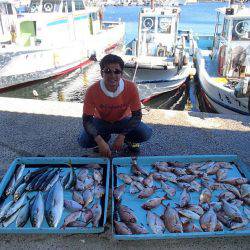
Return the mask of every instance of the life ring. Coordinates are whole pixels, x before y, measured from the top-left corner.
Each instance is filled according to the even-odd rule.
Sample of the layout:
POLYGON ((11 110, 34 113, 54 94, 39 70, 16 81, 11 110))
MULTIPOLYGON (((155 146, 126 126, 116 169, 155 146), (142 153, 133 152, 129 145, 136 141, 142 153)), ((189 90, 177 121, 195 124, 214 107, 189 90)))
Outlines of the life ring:
POLYGON ((38 10, 38 5, 34 3, 34 4, 31 5, 30 9, 31 13, 37 12, 38 10))
POLYGON ((154 23, 152 18, 145 18, 143 22, 143 27, 147 29, 151 29, 153 27, 154 23))
POLYGON ((224 62, 225 58, 225 53, 226 45, 222 45, 219 50, 218 59, 218 73, 219 75, 223 75, 224 62))
POLYGON ((45 12, 52 12, 53 10, 53 4, 51 3, 45 3, 43 6, 45 12))
POLYGON ((244 21, 240 21, 236 24, 234 29, 236 33, 238 36, 242 36, 247 32, 248 32, 249 29, 248 24, 247 22, 243 20, 244 21))

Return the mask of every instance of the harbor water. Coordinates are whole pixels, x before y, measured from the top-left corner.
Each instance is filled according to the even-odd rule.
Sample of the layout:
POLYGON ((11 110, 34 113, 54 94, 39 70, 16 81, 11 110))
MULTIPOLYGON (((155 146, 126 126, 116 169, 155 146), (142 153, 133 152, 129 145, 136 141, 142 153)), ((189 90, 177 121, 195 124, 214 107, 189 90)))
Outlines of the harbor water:
MULTIPOLYGON (((86 69, 79 69, 62 77, 39 81, 35 84, 1 93, 0 96, 5 97, 12 97, 32 99, 47 100, 74 102, 82 102, 86 91, 86 88, 100 78, 99 63, 95 63, 86 69)), ((213 111, 207 107, 199 94, 199 85, 196 79, 186 82, 180 89, 163 94, 149 101, 146 105, 153 108, 181 110, 204 111, 208 112, 213 111)), ((179 29, 192 29, 195 35, 212 35, 214 31, 214 27, 216 16, 215 8, 226 6, 229 3, 214 2, 212 3, 201 3, 189 4, 181 6, 182 10, 180 20, 179 29)), ((124 43, 127 43, 137 37, 138 14, 142 6, 128 6, 124 7, 108 6, 110 7, 105 7, 104 20, 111 21, 116 21, 121 20, 125 22, 126 28, 124 43)))

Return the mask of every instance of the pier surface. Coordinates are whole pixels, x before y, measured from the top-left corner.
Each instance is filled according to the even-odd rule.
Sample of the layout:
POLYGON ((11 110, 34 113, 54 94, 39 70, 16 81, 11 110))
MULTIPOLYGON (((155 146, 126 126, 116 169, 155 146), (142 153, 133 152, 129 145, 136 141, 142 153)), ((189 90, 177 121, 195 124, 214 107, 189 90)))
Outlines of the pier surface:
MULTIPOLYGON (((42 155, 49 156, 81 156, 86 153, 78 145, 76 141, 81 127, 82 105, 78 103, 55 102, 10 98, 0 98, 0 180, 6 171, 10 163, 17 157, 42 155)), ((153 128, 152 138, 141 146, 141 155, 183 155, 206 154, 237 154, 241 160, 250 166, 250 117, 239 115, 228 115, 203 113, 183 111, 174 111, 152 109, 148 111, 143 109, 143 121, 153 128)), ((96 235, 0 235, 0 249, 98 249, 164 249, 249 249, 250 243, 250 237, 228 237, 195 239, 163 240, 139 241, 130 241, 126 242, 112 240, 110 228, 104 234, 96 235)))

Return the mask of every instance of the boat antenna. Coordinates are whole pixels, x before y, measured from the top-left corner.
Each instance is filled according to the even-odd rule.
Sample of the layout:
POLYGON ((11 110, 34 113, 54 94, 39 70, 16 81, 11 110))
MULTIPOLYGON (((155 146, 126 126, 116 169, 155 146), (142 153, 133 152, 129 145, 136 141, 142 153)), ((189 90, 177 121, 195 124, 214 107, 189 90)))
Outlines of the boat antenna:
POLYGON ((154 10, 154 0, 152 0, 150 1, 151 5, 151 10, 154 10))

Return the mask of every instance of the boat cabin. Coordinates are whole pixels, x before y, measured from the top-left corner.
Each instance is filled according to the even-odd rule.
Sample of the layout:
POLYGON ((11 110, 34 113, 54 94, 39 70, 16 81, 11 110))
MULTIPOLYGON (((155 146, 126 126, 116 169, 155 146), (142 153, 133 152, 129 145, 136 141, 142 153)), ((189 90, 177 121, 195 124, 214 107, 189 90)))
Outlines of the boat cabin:
POLYGON ((9 2, 0 0, 0 42, 1 44, 14 42, 16 38, 15 35, 15 25, 17 17, 16 14, 16 10, 14 6, 9 2))
POLYGON ((221 8, 217 10, 217 23, 216 23, 214 40, 213 49, 213 56, 215 60, 218 60, 218 74, 225 77, 240 78, 250 75, 250 20, 250 9, 243 6, 237 5, 231 5, 230 8, 221 8))
POLYGON ((137 52, 138 56, 171 56, 174 54, 175 46, 177 38, 177 34, 180 10, 178 7, 164 7, 160 8, 154 8, 156 9, 146 8, 142 9, 139 15, 139 23, 137 52))

